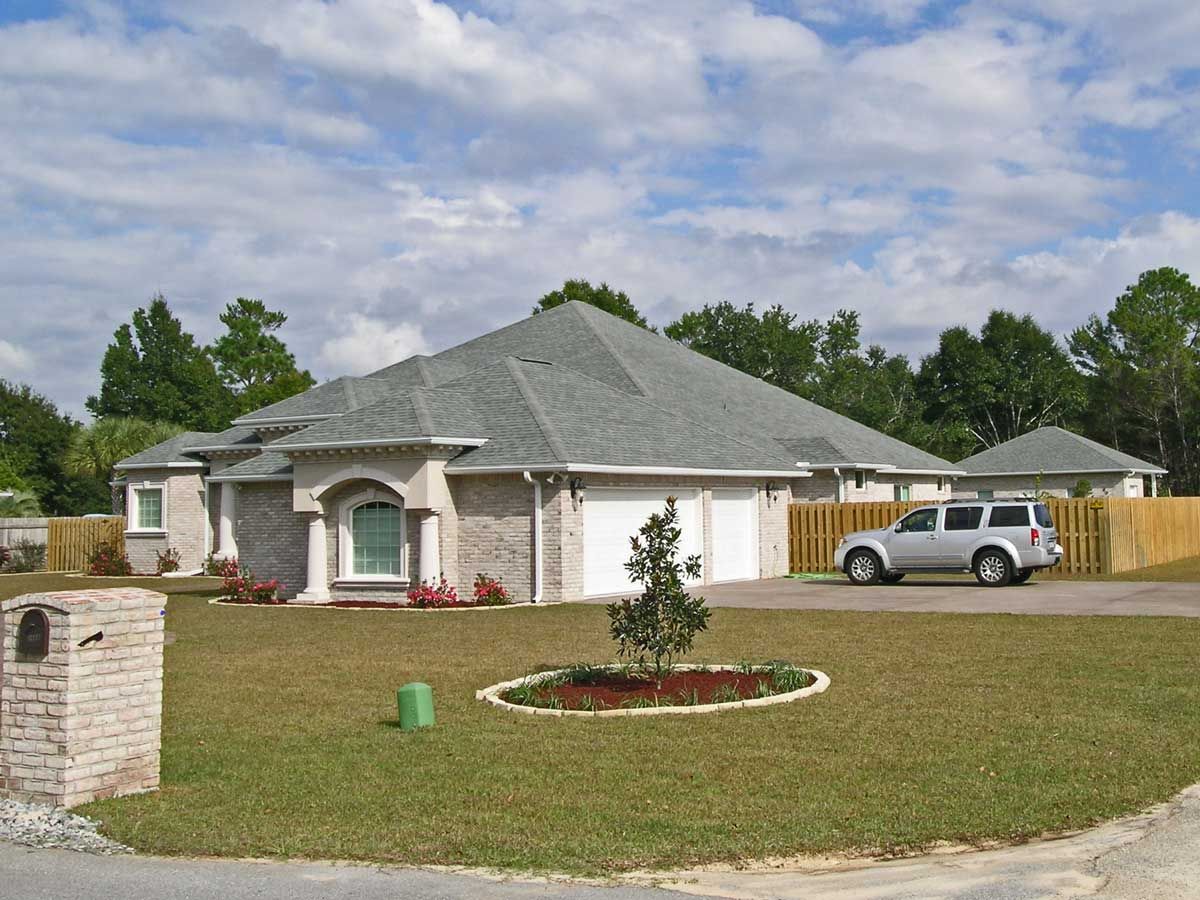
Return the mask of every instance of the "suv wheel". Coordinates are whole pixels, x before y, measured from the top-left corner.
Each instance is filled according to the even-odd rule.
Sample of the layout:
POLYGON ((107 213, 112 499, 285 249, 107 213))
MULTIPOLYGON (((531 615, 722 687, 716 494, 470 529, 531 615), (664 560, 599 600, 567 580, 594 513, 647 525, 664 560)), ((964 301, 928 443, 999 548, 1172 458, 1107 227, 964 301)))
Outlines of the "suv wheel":
POLYGON ((877 585, 881 579, 883 572, 881 561, 877 554, 869 550, 860 550, 852 553, 845 562, 845 571, 851 582, 858 585, 877 585))
POLYGON ((1030 568, 1024 568, 1018 570, 1014 576, 1012 577, 1011 584, 1022 584, 1028 581, 1034 573, 1034 569, 1030 568))
POLYGON ((881 576, 881 581, 885 584, 895 584, 900 582, 904 577, 906 573, 896 572, 890 572, 881 576))
POLYGON ((982 585, 990 587, 1000 587, 1008 585, 1013 579, 1013 568, 1010 561, 1002 551, 996 550, 984 550, 976 557, 974 570, 977 579, 982 585))

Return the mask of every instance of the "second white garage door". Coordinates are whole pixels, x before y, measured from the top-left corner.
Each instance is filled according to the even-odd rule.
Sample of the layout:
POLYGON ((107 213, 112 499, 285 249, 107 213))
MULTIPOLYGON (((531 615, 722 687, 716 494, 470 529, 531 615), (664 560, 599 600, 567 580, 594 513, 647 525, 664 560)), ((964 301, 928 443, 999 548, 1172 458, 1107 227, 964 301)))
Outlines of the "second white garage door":
MULTIPOLYGON (((680 558, 703 553, 701 500, 699 489, 588 488, 583 505, 583 591, 585 596, 597 596, 624 592, 637 587, 631 583, 624 567, 630 556, 630 537, 638 532, 651 514, 664 511, 666 496, 676 496, 681 531, 680 558)), ((686 583, 699 583, 700 579, 686 583)))
POLYGON ((755 579, 759 576, 757 492, 754 488, 714 489, 712 493, 712 580, 716 582, 755 579))

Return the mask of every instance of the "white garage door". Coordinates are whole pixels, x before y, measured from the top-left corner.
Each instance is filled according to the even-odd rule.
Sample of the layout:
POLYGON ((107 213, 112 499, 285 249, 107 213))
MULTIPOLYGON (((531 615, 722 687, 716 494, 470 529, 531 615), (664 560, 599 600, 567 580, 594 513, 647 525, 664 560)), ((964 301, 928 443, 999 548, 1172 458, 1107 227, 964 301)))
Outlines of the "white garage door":
MULTIPOLYGON (((699 489, 588 488, 583 505, 583 591, 585 596, 597 596, 624 592, 639 587, 631 582, 624 566, 631 554, 630 539, 653 513, 663 512, 667 496, 676 496, 681 534, 679 559, 703 552, 701 501, 699 489)), ((699 583, 699 579, 687 583, 699 583)))
POLYGON ((757 493, 755 488, 739 489, 713 489, 712 494, 712 576, 714 581, 757 579, 759 572, 758 547, 757 493))

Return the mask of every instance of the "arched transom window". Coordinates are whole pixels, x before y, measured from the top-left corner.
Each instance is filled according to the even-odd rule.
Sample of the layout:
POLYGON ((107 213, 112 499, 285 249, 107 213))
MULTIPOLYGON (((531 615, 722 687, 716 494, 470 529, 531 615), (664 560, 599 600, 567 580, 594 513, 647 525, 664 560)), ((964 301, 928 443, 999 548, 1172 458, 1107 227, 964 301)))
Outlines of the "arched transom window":
POLYGON ((403 575, 404 525, 404 510, 391 502, 373 500, 354 507, 351 511, 349 528, 351 543, 349 557, 351 576, 386 576, 399 577, 403 575))

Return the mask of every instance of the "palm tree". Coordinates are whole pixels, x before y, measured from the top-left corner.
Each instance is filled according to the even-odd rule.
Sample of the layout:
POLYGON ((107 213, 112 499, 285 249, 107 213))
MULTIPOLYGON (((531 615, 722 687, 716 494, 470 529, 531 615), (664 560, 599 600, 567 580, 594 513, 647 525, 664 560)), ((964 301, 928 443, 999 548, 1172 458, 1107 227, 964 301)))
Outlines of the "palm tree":
MULTIPOLYGON (((63 468, 71 475, 100 478, 112 483, 115 464, 123 459, 182 433, 183 428, 171 423, 146 421, 138 418, 112 416, 99 419, 90 425, 80 427, 73 435, 63 457, 63 468)), ((122 515, 124 494, 120 486, 111 486, 112 508, 115 515, 122 515)))
POLYGON ((0 494, 0 518, 29 518, 41 516, 42 512, 37 497, 30 492, 19 489, 11 492, 3 492, 8 495, 0 494))

